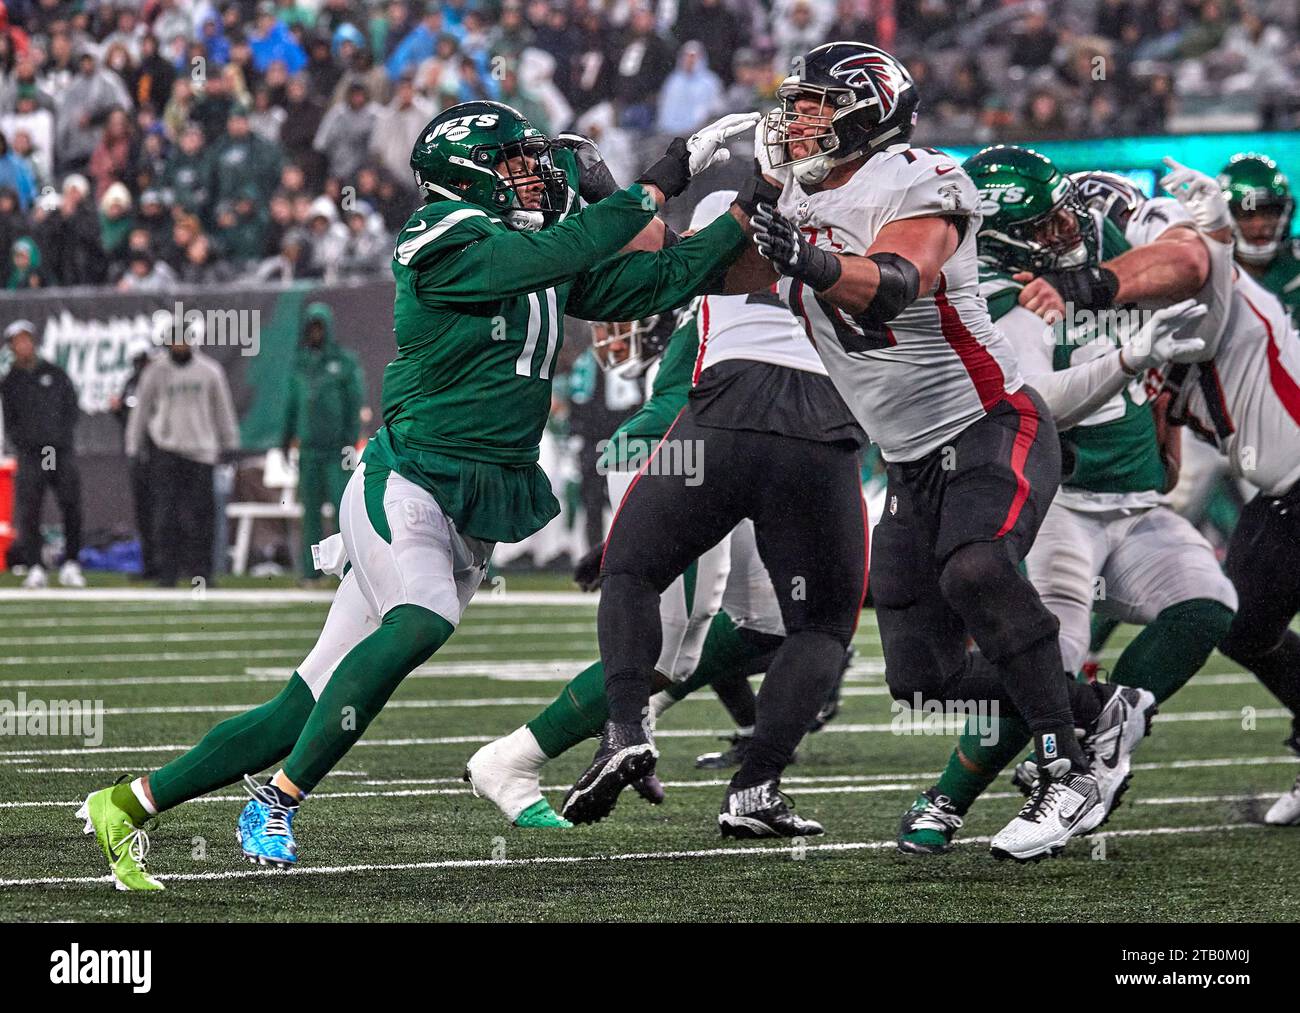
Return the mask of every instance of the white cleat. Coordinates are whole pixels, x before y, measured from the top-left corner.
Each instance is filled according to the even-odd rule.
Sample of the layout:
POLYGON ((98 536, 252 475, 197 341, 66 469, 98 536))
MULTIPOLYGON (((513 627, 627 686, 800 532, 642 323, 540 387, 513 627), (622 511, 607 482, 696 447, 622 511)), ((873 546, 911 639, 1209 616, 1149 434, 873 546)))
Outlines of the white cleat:
POLYGON ((1020 862, 1035 861, 1061 853, 1071 837, 1091 832, 1104 820, 1106 814, 1095 777, 1088 773, 1073 772, 1069 759, 1061 758, 1042 766, 1031 764, 1035 780, 1029 797, 1016 817, 993 838, 990 849, 996 859, 1011 858, 1020 862))
POLYGON ((1292 789, 1277 800, 1264 816, 1265 824, 1277 826, 1300 826, 1300 776, 1298 776, 1292 789))
POLYGON ((58 574, 58 581, 61 586, 73 588, 86 588, 86 581, 77 560, 69 559, 62 564, 58 574))
POLYGON ((1089 759, 1091 772, 1096 779, 1105 814, 1097 825, 1104 823, 1118 806, 1131 780, 1131 755, 1149 733, 1156 710, 1156 699, 1150 691, 1122 686, 1112 695, 1103 708, 1094 727, 1080 742, 1089 759))
POLYGON ((545 801, 540 788, 540 771, 548 758, 526 725, 509 734, 485 744, 467 761, 464 777, 470 784, 475 796, 484 798, 496 805, 511 824, 517 824, 522 814, 545 801))
POLYGON ((44 589, 48 583, 47 577, 44 568, 38 564, 30 567, 26 577, 23 582, 22 587, 29 590, 35 590, 44 589))

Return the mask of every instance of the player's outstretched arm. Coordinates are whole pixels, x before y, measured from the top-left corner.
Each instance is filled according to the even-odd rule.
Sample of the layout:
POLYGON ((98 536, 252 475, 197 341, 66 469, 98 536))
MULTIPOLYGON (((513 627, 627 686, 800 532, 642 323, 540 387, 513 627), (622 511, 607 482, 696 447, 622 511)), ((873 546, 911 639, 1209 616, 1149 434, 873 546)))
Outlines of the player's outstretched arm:
POLYGON ((601 264, 598 269, 584 274, 571 289, 567 310, 570 315, 586 320, 633 320, 674 309, 698 294, 720 290, 727 266, 739 256, 749 243, 735 216, 728 214, 720 217, 703 229, 667 250, 626 254, 601 264))

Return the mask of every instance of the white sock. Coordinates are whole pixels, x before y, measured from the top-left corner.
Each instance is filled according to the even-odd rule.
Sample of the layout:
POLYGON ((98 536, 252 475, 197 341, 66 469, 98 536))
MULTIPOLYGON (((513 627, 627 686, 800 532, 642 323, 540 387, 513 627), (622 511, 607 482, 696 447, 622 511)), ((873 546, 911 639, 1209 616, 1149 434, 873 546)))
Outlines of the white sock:
POLYGON ((671 707, 678 701, 672 697, 668 690, 662 690, 652 695, 649 702, 653 719, 656 721, 671 707))
POLYGON ((524 724, 501 740, 502 748, 511 759, 527 769, 540 771, 543 765, 550 759, 540 746, 528 726, 524 724))
POLYGON ((138 778, 131 782, 131 788, 134 795, 148 814, 153 815, 158 815, 158 811, 149 798, 144 786, 144 778, 138 778))

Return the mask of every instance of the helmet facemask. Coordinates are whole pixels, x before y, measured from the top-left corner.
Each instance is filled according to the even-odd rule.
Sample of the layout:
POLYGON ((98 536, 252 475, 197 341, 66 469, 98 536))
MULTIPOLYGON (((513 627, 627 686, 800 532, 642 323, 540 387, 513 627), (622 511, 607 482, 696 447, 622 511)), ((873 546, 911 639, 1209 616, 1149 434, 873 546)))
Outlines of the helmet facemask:
POLYGON ((767 114, 764 140, 772 168, 789 167, 801 184, 816 185, 823 181, 833 168, 865 153, 872 152, 891 143, 902 131, 901 125, 869 139, 859 138, 855 144, 848 141, 841 121, 851 114, 878 104, 874 98, 858 98, 851 89, 820 86, 789 77, 777 92, 782 105, 767 114), (790 146, 796 142, 812 146, 813 151, 796 157, 790 146), (818 109, 799 112, 795 104, 801 100, 817 101, 818 109))
POLYGON ((458 192, 423 178, 418 170, 414 173, 417 184, 427 200, 471 200, 499 213, 508 227, 519 231, 536 232, 559 219, 567 207, 568 181, 564 172, 554 165, 549 140, 540 136, 502 144, 482 144, 472 148, 469 159, 451 155, 449 162, 483 175, 482 184, 464 184, 465 192, 458 192), (540 185, 540 190, 535 196, 526 192, 540 185))
POLYGON ((638 321, 626 322, 605 322, 596 326, 603 328, 603 335, 593 336, 592 348, 598 365, 605 371, 625 379, 634 379, 642 376, 663 352, 665 342, 653 340, 660 320, 659 314, 638 321))
POLYGON ((1006 269, 1025 270, 1037 274, 1053 271, 1071 270, 1092 265, 1098 262, 1096 241, 1091 217, 1072 186, 1065 197, 1055 206, 1036 218, 1008 226, 1004 231, 993 228, 982 230, 979 237, 982 246, 993 251, 996 258, 1006 269))
POLYGON ((1233 199, 1230 206, 1237 258, 1249 264, 1262 266, 1271 263, 1289 232, 1294 203, 1293 198, 1280 199, 1264 190, 1265 198, 1260 200, 1249 209, 1245 208, 1245 201, 1233 199), (1275 216, 1271 235, 1265 240, 1247 240, 1243 227, 1243 219, 1249 222, 1255 217, 1271 213, 1275 216))

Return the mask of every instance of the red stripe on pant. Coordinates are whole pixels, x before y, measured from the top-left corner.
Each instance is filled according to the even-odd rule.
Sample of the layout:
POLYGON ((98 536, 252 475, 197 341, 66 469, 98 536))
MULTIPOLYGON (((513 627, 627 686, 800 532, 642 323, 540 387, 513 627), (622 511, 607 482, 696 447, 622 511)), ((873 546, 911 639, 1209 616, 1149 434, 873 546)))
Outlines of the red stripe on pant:
POLYGON ((631 494, 637 483, 653 461, 686 409, 682 408, 655 447, 652 453, 638 471, 629 485, 616 509, 610 524, 601 558, 601 568, 603 569, 605 558, 623 505, 631 494))
POLYGON ((864 573, 862 588, 857 611, 855 615, 851 637, 856 634, 857 629, 864 604, 869 584, 870 534, 869 516, 866 507, 866 501, 864 496, 860 496, 860 501, 863 529, 864 573))
POLYGON ((1024 473, 1024 466, 1038 430, 1039 417, 1033 402, 1022 389, 1007 397, 1008 402, 1015 408, 1020 418, 1020 424, 1013 445, 1011 457, 1011 467, 1016 479, 1017 487, 1003 524, 995 537, 1001 538, 1014 528, 1030 490, 1030 484, 1024 473))

